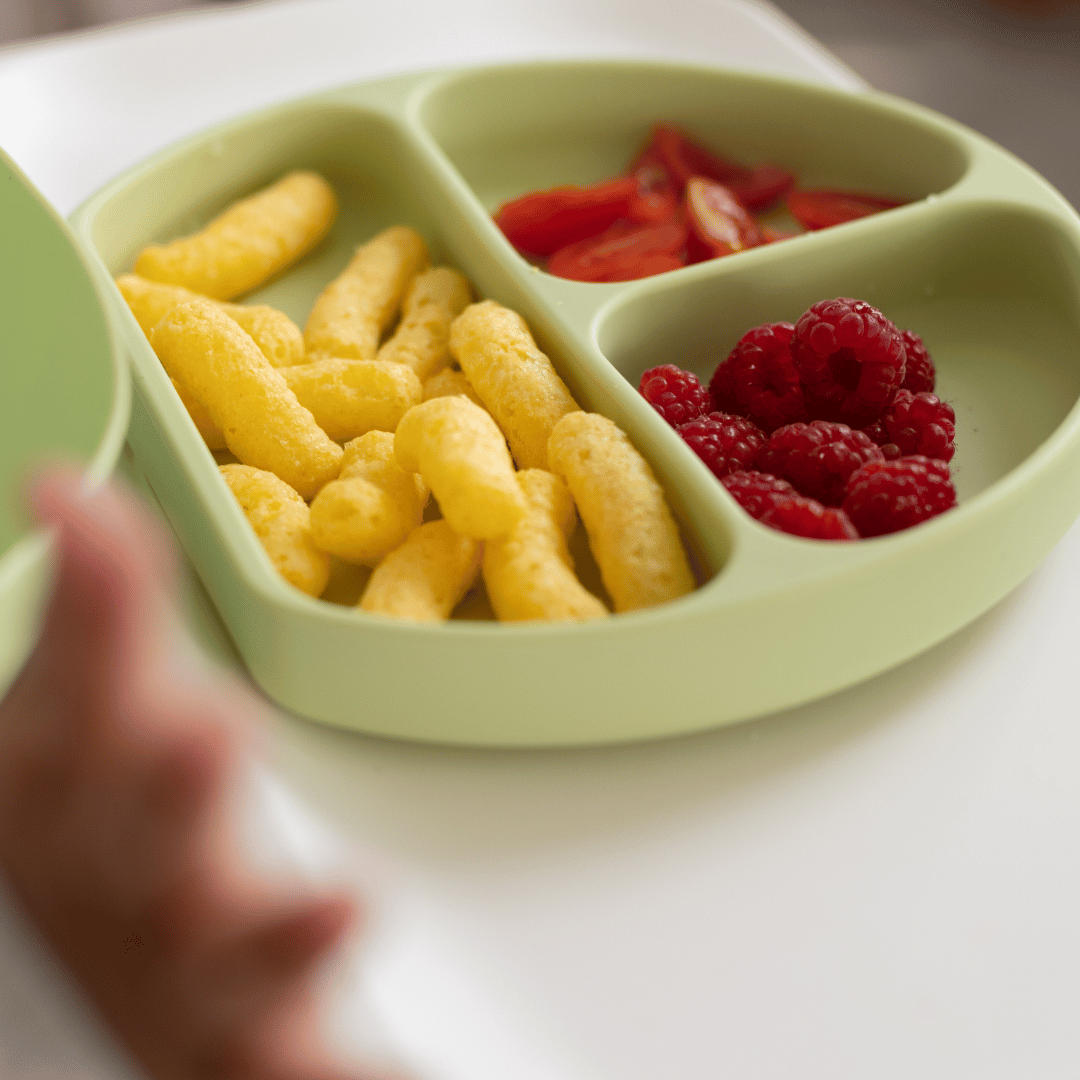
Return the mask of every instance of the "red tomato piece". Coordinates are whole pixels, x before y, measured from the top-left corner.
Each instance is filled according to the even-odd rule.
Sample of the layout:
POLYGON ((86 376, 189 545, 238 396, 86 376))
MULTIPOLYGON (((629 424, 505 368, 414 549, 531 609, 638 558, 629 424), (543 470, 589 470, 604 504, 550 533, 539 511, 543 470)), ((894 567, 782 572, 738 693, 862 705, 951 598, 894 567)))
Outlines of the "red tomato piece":
POLYGON ((504 204, 494 213, 494 220, 513 245, 521 251, 535 255, 549 255, 571 243, 599 234, 619 219, 628 216, 630 202, 638 193, 638 183, 634 178, 626 177, 590 187, 567 186, 531 193, 504 204))
POLYGON ((732 180, 728 185, 739 202, 750 211, 763 210, 778 201, 794 187, 796 179, 793 174, 779 166, 771 164, 762 164, 751 170, 747 179, 732 180))
POLYGON ((547 271, 555 276, 579 281, 604 282, 633 280, 685 266, 684 251, 687 239, 687 227, 682 221, 656 225, 642 225, 627 221, 620 221, 598 236, 569 245, 552 255, 547 264, 547 271))
POLYGON ((787 207, 794 218, 807 229, 816 230, 854 220, 903 205, 903 201, 887 199, 861 193, 830 190, 797 191, 787 194, 787 207))
POLYGON ((748 181, 752 171, 717 156, 692 141, 677 129, 668 125, 658 125, 654 130, 650 146, 679 185, 684 188, 693 176, 704 176, 725 184, 735 181, 748 181))
POLYGON ((686 208, 689 227, 688 257, 694 262, 723 256, 763 244, 763 238, 758 225, 726 186, 702 177, 694 177, 687 184, 684 204, 686 208))
POLYGON ((643 223, 661 223, 670 219, 678 208, 681 193, 671 175, 658 156, 647 149, 631 166, 629 173, 637 182, 637 191, 630 201, 628 212, 628 218, 643 223))
POLYGON ((696 175, 714 180, 728 187, 747 209, 760 210, 779 200, 797 182, 794 174, 775 164, 763 164, 752 169, 739 165, 713 153, 687 137, 677 129, 669 125, 658 125, 647 148, 631 168, 631 172, 645 161, 654 161, 662 165, 682 194, 688 181, 696 175))

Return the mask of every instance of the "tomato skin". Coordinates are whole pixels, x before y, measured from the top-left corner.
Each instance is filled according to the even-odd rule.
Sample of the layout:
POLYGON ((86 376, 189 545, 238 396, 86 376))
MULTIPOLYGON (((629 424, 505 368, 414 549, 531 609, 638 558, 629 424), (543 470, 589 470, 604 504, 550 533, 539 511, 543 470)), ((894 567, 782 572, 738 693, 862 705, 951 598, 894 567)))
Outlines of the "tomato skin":
POLYGON ((758 225, 726 186, 704 177, 693 177, 687 184, 684 202, 689 228, 688 259, 694 262, 720 257, 761 245, 764 241, 758 225))
POLYGON ((762 164, 749 171, 748 179, 734 180, 728 185, 737 199, 748 210, 759 211, 767 208, 777 202, 793 188, 796 182, 795 175, 777 165, 769 164, 762 164))
MULTIPOLYGON (((597 238, 621 220, 648 226, 680 222, 687 186, 695 177, 719 183, 742 207, 757 210, 773 203, 793 186, 795 177, 778 166, 767 164, 748 169, 711 153, 668 124, 656 125, 649 142, 628 170, 628 175, 590 187, 564 186, 529 193, 501 205, 493 219, 517 250, 530 257, 548 257, 573 244, 597 238)), ((712 224, 701 222, 690 242, 693 262, 762 243, 745 211, 728 214, 735 223, 736 240, 725 247, 709 234, 727 228, 711 211, 702 211, 712 224)))
POLYGON ((687 240, 687 228, 684 222, 675 221, 662 224, 644 225, 627 220, 617 222, 599 236, 586 239, 567 246, 552 255, 547 264, 547 271, 552 275, 572 280, 595 282, 607 282, 633 280, 685 266, 684 250, 687 240))
POLYGON ((637 189, 629 204, 627 217, 641 223, 661 223, 669 220, 678 208, 681 191, 662 161, 651 149, 647 149, 631 166, 628 173, 637 182, 637 189))
POLYGON ((775 164, 763 164, 750 169, 730 161, 705 149, 671 125, 657 125, 653 130, 652 139, 630 171, 646 160, 658 162, 670 176, 681 197, 689 180, 695 176, 705 177, 727 186, 747 210, 761 210, 775 203, 795 185, 796 179, 792 173, 775 164))
POLYGON ((794 218, 807 229, 812 231, 840 224, 904 205, 903 201, 886 199, 862 193, 831 190, 796 190, 788 193, 786 201, 788 209, 794 218))
POLYGON ((569 244, 601 233, 619 219, 628 215, 631 200, 638 195, 638 181, 631 177, 624 177, 591 187, 566 186, 530 193, 502 205, 494 214, 494 221, 517 249, 530 255, 547 256, 569 244))
POLYGON ((677 129, 669 125, 656 125, 650 146, 682 189, 694 176, 703 176, 724 183, 749 179, 750 171, 711 153, 692 141, 677 129))

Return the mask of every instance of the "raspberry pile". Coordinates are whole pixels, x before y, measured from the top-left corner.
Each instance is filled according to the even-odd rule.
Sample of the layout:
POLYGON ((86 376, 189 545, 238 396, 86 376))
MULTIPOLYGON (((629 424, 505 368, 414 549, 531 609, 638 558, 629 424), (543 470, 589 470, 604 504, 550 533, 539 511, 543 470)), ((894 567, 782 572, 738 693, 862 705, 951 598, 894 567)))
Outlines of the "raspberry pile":
POLYGON ((955 414, 935 393, 936 368, 919 335, 899 328, 866 301, 838 298, 815 303, 794 323, 770 323, 750 329, 717 367, 706 389, 695 375, 670 363, 643 373, 639 390, 682 437, 750 516, 775 529, 811 539, 848 540, 883 535, 906 529, 955 506, 956 498, 948 464, 955 452, 955 414))

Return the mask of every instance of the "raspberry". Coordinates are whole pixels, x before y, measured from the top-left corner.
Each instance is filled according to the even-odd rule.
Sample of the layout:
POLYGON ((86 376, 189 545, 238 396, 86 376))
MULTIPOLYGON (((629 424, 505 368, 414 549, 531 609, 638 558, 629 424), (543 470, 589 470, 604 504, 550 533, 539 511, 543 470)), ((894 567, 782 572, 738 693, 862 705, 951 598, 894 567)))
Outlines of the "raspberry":
POLYGON ((730 354, 716 369, 709 385, 715 406, 720 411, 747 416, 768 434, 778 427, 807 417, 806 406, 797 371, 791 358, 790 343, 795 329, 792 323, 781 322, 762 325, 747 332, 738 342, 730 354))
POLYGON ((818 420, 808 423, 795 423, 776 430, 758 457, 758 465, 761 470, 789 480, 801 494, 832 506, 839 506, 843 499, 846 481, 853 471, 868 462, 885 460, 882 452, 867 435, 842 424, 818 420))
POLYGON ((914 393, 934 392, 936 375, 935 366, 920 337, 912 331, 906 329, 902 334, 906 351, 905 374, 901 387, 914 393))
POLYGON ((953 507, 957 501, 947 462, 916 455, 885 462, 870 462, 854 472, 849 479, 843 508, 861 535, 865 537, 882 535, 906 529, 953 507))
POLYGON ((770 474, 754 471, 739 471, 730 473, 722 478, 721 482, 744 510, 754 518, 760 519, 763 514, 784 498, 797 496, 798 492, 789 482, 770 474))
POLYGON ((719 479, 732 472, 750 469, 766 440, 765 435, 749 419, 719 412, 713 412, 680 426, 676 429, 686 442, 719 479))
POLYGON ((796 324, 792 344, 792 357, 800 377, 810 417, 840 421, 860 429, 878 418, 901 385, 905 374, 905 344, 900 332, 882 313, 865 302, 848 298, 837 298, 816 303, 802 315, 796 324))
POLYGON ((876 445, 880 447, 886 460, 893 460, 902 455, 898 446, 890 440, 890 436, 882 418, 861 429, 876 445))
POLYGON ((776 505, 766 511, 760 519, 762 523, 774 529, 807 538, 823 540, 858 540, 859 534, 843 510, 828 508, 816 500, 799 495, 787 499, 779 500, 776 505))
POLYGON ((702 386, 697 376, 671 363, 647 370, 641 377, 639 391, 670 425, 676 427, 709 412, 712 407, 712 401, 707 389, 702 386))
POLYGON ((955 415, 953 409, 932 393, 922 392, 913 394, 910 390, 901 389, 885 412, 882 421, 887 429, 891 442, 895 443, 903 455, 919 454, 931 458, 949 461, 954 455, 955 415))

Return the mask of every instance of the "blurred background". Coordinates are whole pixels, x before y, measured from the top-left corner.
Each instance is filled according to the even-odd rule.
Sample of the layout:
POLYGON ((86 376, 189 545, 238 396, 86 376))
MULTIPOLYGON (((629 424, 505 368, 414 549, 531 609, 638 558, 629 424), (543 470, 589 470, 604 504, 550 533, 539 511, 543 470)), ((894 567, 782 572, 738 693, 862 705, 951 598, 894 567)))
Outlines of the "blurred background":
MULTIPOLYGON (((874 86, 927 105, 965 123, 1010 149, 1050 179, 1075 206, 1080 206, 1080 140, 1076 136, 1080 114, 1080 0, 828 0, 777 0, 777 5, 874 86)), ((0 0, 0 49, 56 34, 86 32, 102 25, 193 10, 201 7, 275 0, 0 0)))

